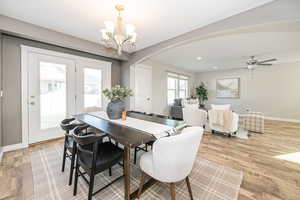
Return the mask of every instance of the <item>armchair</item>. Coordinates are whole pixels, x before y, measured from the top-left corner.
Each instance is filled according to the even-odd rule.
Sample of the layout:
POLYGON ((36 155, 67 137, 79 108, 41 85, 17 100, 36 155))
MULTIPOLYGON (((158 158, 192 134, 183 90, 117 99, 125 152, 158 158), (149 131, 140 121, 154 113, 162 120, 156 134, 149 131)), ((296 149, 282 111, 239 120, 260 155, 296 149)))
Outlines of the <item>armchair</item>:
POLYGON ((189 127, 182 130, 182 133, 174 136, 166 137, 158 139, 154 142, 152 151, 143 154, 140 160, 141 177, 140 186, 138 194, 138 200, 143 192, 143 187, 146 175, 151 177, 158 181, 170 184, 171 195, 171 199, 174 200, 176 199, 175 190, 175 183, 184 180, 186 181, 190 197, 191 200, 193 200, 191 185, 188 177, 192 170, 203 134, 203 127, 189 127), (175 148, 169 148, 171 147, 177 147, 175 148))
POLYGON ((183 107, 182 103, 182 99, 175 99, 174 102, 175 103, 171 106, 170 111, 170 115, 172 119, 181 119, 179 120, 183 119, 183 115, 182 110, 183 107))
POLYGON ((228 135, 230 137, 235 133, 238 131, 239 115, 230 110, 230 105, 214 105, 211 110, 208 111, 209 121, 209 125, 212 131, 212 133, 215 133, 215 131, 224 133, 228 135), (223 125, 217 124, 215 124, 213 120, 216 116, 213 116, 217 114, 216 113, 214 110, 224 111, 226 112, 231 111, 231 121, 227 122, 228 127, 225 127, 225 121, 223 125))

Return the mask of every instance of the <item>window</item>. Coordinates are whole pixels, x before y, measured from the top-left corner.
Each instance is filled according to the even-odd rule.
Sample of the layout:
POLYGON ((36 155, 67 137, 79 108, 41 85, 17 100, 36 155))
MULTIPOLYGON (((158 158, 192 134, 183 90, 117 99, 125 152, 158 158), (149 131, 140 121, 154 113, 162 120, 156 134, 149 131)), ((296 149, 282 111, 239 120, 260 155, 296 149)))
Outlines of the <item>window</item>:
POLYGON ((84 68, 84 107, 87 108, 98 108, 102 107, 102 93, 101 95, 102 87, 102 71, 98 69, 86 68, 84 68))
POLYGON ((168 100, 168 104, 172 104, 176 98, 187 98, 188 96, 188 78, 189 77, 178 74, 172 73, 168 73, 167 82, 168 80, 168 91, 167 96, 168 100))

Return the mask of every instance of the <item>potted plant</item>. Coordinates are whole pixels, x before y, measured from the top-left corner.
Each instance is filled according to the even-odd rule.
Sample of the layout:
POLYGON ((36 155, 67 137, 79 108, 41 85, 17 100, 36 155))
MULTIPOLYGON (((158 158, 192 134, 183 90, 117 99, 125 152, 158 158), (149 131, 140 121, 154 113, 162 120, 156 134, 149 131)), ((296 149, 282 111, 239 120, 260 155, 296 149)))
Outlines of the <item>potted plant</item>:
POLYGON ((205 101, 209 100, 208 99, 208 92, 204 83, 203 82, 197 87, 196 88, 196 94, 198 98, 200 107, 204 108, 205 106, 205 101))
POLYGON ((104 96, 110 100, 109 104, 108 102, 107 111, 106 109, 107 114, 110 119, 120 119, 122 115, 122 112, 125 111, 125 105, 124 100, 128 97, 133 96, 133 92, 130 88, 124 87, 119 86, 121 85, 117 85, 109 89, 105 89, 102 91, 104 96))

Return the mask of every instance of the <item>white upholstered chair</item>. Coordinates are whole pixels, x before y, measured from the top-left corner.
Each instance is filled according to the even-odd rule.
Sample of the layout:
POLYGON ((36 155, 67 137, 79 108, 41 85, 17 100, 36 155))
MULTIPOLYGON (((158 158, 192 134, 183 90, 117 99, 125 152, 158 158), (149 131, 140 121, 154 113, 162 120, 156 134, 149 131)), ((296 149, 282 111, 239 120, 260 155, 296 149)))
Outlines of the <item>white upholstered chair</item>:
POLYGON ((207 120, 207 112, 204 110, 198 108, 198 106, 196 107, 191 106, 187 106, 183 108, 183 119, 187 125, 192 126, 198 126, 205 127, 207 120))
POLYGON ((184 129, 183 129, 181 134, 176 135, 168 137, 161 138, 154 142, 152 151, 145 153, 141 156, 140 162, 141 174, 141 179, 138 197, 139 199, 142 192, 145 178, 146 174, 157 180, 161 182, 168 183, 170 184, 170 188, 172 200, 175 200, 175 183, 181 181, 185 179, 186 181, 191 199, 193 199, 189 180, 188 176, 192 170, 193 166, 203 134, 203 127, 189 127, 184 129))
POLYGON ((223 110, 230 111, 231 104, 223 105, 215 105, 213 104, 211 105, 212 109, 208 111, 209 125, 213 133, 216 131, 224 133, 227 133, 229 137, 230 136, 238 130, 239 116, 237 113, 232 112, 232 119, 231 123, 230 128, 229 130, 224 130, 224 127, 214 124, 213 123, 211 119, 214 117, 212 116, 214 112, 211 111, 214 110, 223 110))

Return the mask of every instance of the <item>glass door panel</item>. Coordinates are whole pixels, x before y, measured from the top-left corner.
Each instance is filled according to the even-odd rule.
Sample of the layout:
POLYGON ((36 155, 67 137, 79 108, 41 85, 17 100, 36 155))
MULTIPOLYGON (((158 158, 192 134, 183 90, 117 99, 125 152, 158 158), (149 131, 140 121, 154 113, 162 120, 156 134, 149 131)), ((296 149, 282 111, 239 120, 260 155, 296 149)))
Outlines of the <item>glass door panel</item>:
POLYGON ((47 62, 40 62, 40 121, 40 129, 46 129, 56 127, 58 127, 61 121, 65 118, 67 114, 66 97, 66 82, 67 66, 62 64, 53 63, 47 62))
POLYGON ((84 80, 84 108, 101 108, 102 106, 102 71, 99 69, 88 68, 84 68, 83 72, 84 80))

